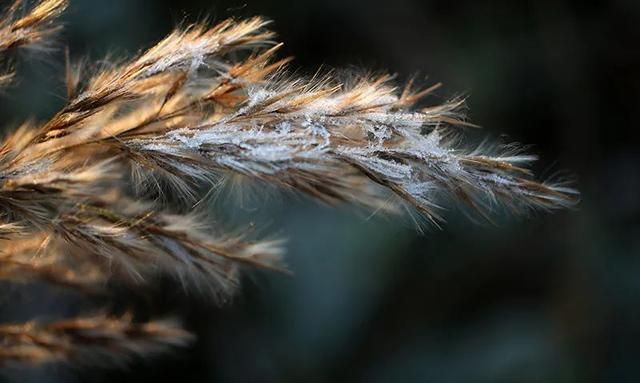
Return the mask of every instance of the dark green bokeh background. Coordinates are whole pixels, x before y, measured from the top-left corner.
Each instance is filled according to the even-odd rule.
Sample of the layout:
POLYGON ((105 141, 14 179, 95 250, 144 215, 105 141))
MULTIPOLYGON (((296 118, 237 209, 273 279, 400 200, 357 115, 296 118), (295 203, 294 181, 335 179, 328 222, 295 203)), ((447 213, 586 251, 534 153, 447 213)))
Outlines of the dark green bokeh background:
MULTIPOLYGON (((188 351, 136 363, 125 370, 50 368, 33 371, 5 371, 0 380, 43 382, 501 382, 635 382, 640 380, 640 183, 637 117, 640 98, 640 2, 632 0, 450 1, 402 0, 227 1, 73 0, 60 41, 70 47, 73 56, 99 59, 110 53, 121 56, 151 45, 180 22, 261 14, 275 21, 274 28, 286 44, 283 53, 297 56, 293 66, 301 73, 313 73, 318 67, 386 69, 405 79, 418 72, 427 84, 438 81, 446 83, 432 102, 462 93, 469 95, 469 117, 497 140, 536 144, 530 150, 542 156, 536 172, 547 176, 568 168, 584 197, 576 211, 522 218, 497 217, 497 224, 474 224, 453 209, 444 228, 419 235, 409 220, 371 218, 347 208, 331 209, 295 196, 260 196, 248 201, 220 198, 215 209, 219 222, 235 228, 251 220, 265 232, 289 238, 288 259, 296 277, 255 273, 247 279, 241 296, 230 306, 219 310, 202 298, 184 295, 179 286, 169 283, 154 293, 123 294, 115 309, 132 301, 142 315, 178 314, 201 339, 188 351)), ((0 119, 8 130, 29 116, 48 117, 63 103, 62 54, 59 50, 39 59, 26 55, 19 60, 21 83, 1 98, 0 119)), ((0 320, 72 315, 92 305, 78 304, 80 298, 38 287, 2 285, 0 320)))

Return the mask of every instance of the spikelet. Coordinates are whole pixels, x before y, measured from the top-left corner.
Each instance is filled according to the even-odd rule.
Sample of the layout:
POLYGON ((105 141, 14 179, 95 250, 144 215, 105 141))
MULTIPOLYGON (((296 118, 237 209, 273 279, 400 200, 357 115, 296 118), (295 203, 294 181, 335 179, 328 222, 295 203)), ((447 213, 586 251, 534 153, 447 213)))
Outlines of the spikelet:
POLYGON ((15 325, 0 325, 0 367, 16 363, 27 364, 38 364, 54 362, 64 362, 82 365, 124 365, 135 357, 143 357, 167 351, 176 347, 182 347, 194 340, 191 334, 183 330, 172 320, 138 323, 132 321, 130 315, 119 318, 111 318, 103 316, 85 317, 44 324, 33 322, 15 325))
POLYGON ((231 236, 216 236, 195 216, 168 214, 150 206, 130 201, 116 194, 75 206, 74 210, 66 212, 57 219, 54 230, 61 240, 80 249, 82 253, 106 260, 112 273, 117 271, 136 282, 145 282, 150 275, 161 274, 173 275, 187 287, 199 287, 209 291, 213 297, 223 300, 232 295, 237 285, 239 267, 243 266, 284 271, 285 267, 281 262, 281 250, 280 241, 244 241, 240 238, 231 236))
MULTIPOLYGON (((26 5, 24 0, 14 0, 12 4, 6 10, 0 22, 0 55, 5 55, 10 51, 21 47, 40 48, 44 48, 46 40, 49 36, 61 28, 53 22, 66 8, 68 4, 68 0, 41 0, 27 11, 23 12, 26 5)), ((14 74, 10 72, 0 75, 0 86, 6 85, 13 79, 14 74)))
MULTIPOLYGON (((66 76, 68 103, 46 123, 29 122, 4 138, 0 152, 0 279, 22 282, 37 280, 87 293, 109 293, 108 282, 115 279, 139 288, 153 282, 157 275, 170 275, 179 280, 186 291, 201 290, 220 303, 235 294, 243 267, 283 271, 281 241, 252 239, 247 235, 230 235, 208 226, 194 211, 192 202, 179 206, 151 196, 169 192, 191 202, 201 199, 200 185, 229 177, 239 177, 303 193, 327 204, 350 204, 391 211, 414 210, 436 225, 441 221, 441 205, 455 203, 486 216, 497 206, 506 206, 515 211, 564 209, 577 203, 578 193, 562 184, 536 180, 526 166, 536 158, 511 145, 503 149, 465 144, 460 131, 468 125, 461 112, 463 101, 458 99, 425 108, 416 105, 440 85, 415 90, 412 83, 399 89, 389 75, 361 75, 342 82, 336 74, 306 78, 287 73, 288 58, 276 58, 280 47, 264 19, 257 17, 242 21, 229 19, 211 27, 201 23, 179 28, 133 59, 106 65, 90 74, 68 63, 66 76)), ((100 316, 88 319, 73 319, 50 325, 25 324, 0 327, 0 364, 23 362, 124 360, 133 355, 144 355, 186 344, 190 336, 172 323, 134 324, 129 318, 111 319, 100 316)), ((65 0, 42 0, 23 13, 23 0, 15 0, 0 23, 0 56, 17 47, 39 45, 58 28, 52 21, 68 6, 65 0)), ((13 73, 0 75, 0 86, 13 78, 13 73)))
POLYGON ((30 46, 40 43, 52 33, 58 30, 60 27, 52 22, 67 8, 68 0, 41 0, 34 6, 21 16, 22 10, 25 6, 25 1, 21 0, 14 0, 13 4, 7 9, 0 24, 0 52, 19 47, 30 46))
POLYGON ((470 208, 488 210, 497 202, 503 202, 517 209, 524 207, 550 209, 572 205, 576 199, 576 192, 563 186, 533 180, 524 166, 535 157, 520 154, 511 147, 503 153, 494 154, 482 148, 466 148, 450 138, 448 126, 464 123, 458 119, 459 100, 431 108, 415 109, 412 105, 426 92, 396 91, 388 76, 359 78, 348 85, 336 83, 332 78, 307 80, 283 75, 279 70, 285 61, 271 61, 278 46, 250 56, 243 62, 227 62, 224 52, 268 45, 271 34, 260 30, 266 24, 258 18, 236 24, 229 20, 207 32, 201 25, 174 33, 130 63, 97 73, 82 92, 41 129, 19 160, 34 161, 86 147, 108 158, 122 155, 140 178, 161 177, 177 190, 191 196, 196 183, 228 171, 300 191, 331 203, 343 201, 379 207, 386 204, 389 192, 436 222, 441 196, 466 203, 470 208))
POLYGON ((0 228, 5 234, 0 241, 0 279, 10 280, 16 282, 26 283, 38 280, 54 285, 72 289, 87 294, 96 294, 101 292, 107 281, 105 273, 93 262, 87 260, 86 254, 78 254, 76 247, 54 239, 51 234, 39 233, 33 233, 29 235, 24 235, 24 230, 8 235, 5 226, 0 228))

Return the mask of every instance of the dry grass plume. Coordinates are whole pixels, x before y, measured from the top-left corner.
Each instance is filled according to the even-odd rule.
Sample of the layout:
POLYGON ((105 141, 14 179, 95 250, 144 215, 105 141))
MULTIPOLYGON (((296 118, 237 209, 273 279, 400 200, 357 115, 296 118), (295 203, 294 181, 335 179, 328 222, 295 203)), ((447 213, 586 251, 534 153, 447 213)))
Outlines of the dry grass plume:
MULTIPOLYGON (((287 71, 288 58, 276 58, 280 46, 265 20, 258 17, 245 20, 225 20, 213 26, 197 24, 179 28, 138 56, 90 71, 70 64, 65 75, 68 99, 64 107, 46 122, 25 124, 3 138, 0 150, 0 278, 21 282, 38 280, 88 293, 105 289, 108 280, 123 280, 140 289, 158 274, 171 274, 187 289, 207 290, 214 299, 224 300, 234 293, 242 267, 284 270, 281 242, 270 240, 251 240, 241 235, 221 234, 192 212, 150 197, 149 188, 198 201, 198 185, 236 175, 302 193, 329 204, 345 203, 394 212, 410 209, 435 224, 441 222, 441 205, 454 202, 486 216, 497 205, 505 205, 515 210, 564 208, 575 204, 578 194, 567 186, 536 180, 526 166, 536 158, 514 147, 467 147, 459 134, 466 124, 460 112, 461 99, 429 107, 416 107, 416 103, 436 88, 414 89, 411 83, 400 90, 387 75, 363 75, 343 84, 332 74, 310 78, 299 77, 287 71)), ((192 337, 172 322, 133 323, 130 319, 99 316, 43 325, 35 323, 0 326, 0 364, 64 361, 86 363, 120 362, 133 355, 145 355, 185 344, 192 337)), ((21 0, 15 0, 6 10, 0 25, 0 55, 7 57, 12 50, 42 46, 59 27, 54 21, 67 5, 66 0, 42 0, 29 7, 21 0)), ((12 81, 13 72, 0 75, 0 85, 12 81)))

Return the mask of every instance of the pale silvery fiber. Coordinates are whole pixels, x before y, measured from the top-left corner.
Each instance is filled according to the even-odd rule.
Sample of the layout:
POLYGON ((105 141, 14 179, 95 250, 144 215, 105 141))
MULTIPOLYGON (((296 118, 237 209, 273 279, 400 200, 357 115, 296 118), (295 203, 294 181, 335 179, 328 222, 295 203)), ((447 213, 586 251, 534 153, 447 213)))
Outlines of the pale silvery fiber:
MULTIPOLYGON (((6 137, 0 151, 0 235, 2 243, 0 277, 16 281, 40 280, 90 294, 109 294, 112 281, 140 290, 164 273, 175 277, 184 289, 201 291, 219 302, 233 296, 242 266, 287 271, 282 261, 283 242, 276 240, 250 240, 247 235, 216 232, 192 209, 203 184, 219 185, 226 179, 238 177, 294 190, 330 204, 351 203, 377 211, 415 211, 436 225, 440 221, 439 206, 448 200, 459 203, 467 210, 487 214, 498 203, 517 210, 563 208, 576 203, 577 192, 561 185, 535 181, 525 166, 535 158, 512 146, 502 150, 488 146, 466 149, 459 135, 466 125, 460 113, 461 100, 422 109, 414 105, 438 86, 415 92, 411 84, 398 90, 389 76, 360 75, 341 82, 337 73, 305 78, 287 73, 288 59, 273 59, 279 47, 263 18, 240 21, 228 20, 211 27, 201 24, 180 28, 135 58, 87 70, 80 65, 67 64, 66 82, 68 99, 65 107, 44 123, 27 123, 6 137), (162 194, 180 197, 193 202, 177 206, 162 194)), ((136 323, 128 316, 117 318, 101 315, 49 324, 8 325, 0 327, 0 363, 60 361, 117 361, 185 344, 193 337, 174 321, 136 323), (87 351, 100 357, 87 359, 87 351)), ((0 25, 0 52, 6 55, 23 46, 38 47, 57 28, 53 21, 67 5, 66 0, 43 0, 31 7, 15 0, 0 25)), ((1 76, 4 84, 15 76, 11 73, 1 76)))

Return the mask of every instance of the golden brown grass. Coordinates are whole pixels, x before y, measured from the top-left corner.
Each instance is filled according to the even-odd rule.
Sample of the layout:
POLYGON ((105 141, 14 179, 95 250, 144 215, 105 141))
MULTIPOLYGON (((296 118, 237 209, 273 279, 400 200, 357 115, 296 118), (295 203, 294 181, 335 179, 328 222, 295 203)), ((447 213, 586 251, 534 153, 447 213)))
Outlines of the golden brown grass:
MULTIPOLYGON (((241 267, 283 270, 281 242, 249 240, 246 236, 221 234, 188 209, 148 197, 154 193, 169 193, 194 202, 201 198, 198 185, 238 176, 307 194, 329 204, 349 203, 384 211, 414 210, 433 223, 441 222, 439 205, 448 199, 486 216, 497 203, 516 210, 565 208, 575 203, 578 194, 565 186, 534 180, 525 165, 535 158, 510 148, 464 148, 459 132, 466 124, 459 112, 461 99, 422 109, 414 105, 436 87, 415 91, 410 84, 400 91, 393 85, 391 76, 364 75, 342 84, 333 74, 311 78, 296 77, 286 72, 287 59, 275 59, 279 46, 261 17, 241 21, 227 20, 212 27, 202 24, 180 28, 135 58, 105 66, 88 74, 82 67, 69 65, 66 74, 67 104, 46 123, 27 123, 6 137, 0 149, 0 278, 23 282, 38 279, 88 293, 106 289, 108 280, 122 280, 140 288, 160 274, 173 275, 188 289, 205 287, 212 297, 223 301, 234 293, 241 267)), ((31 324, 0 327, 0 363, 72 360, 120 360, 132 354, 145 354, 185 343, 190 337, 172 324, 152 323, 134 324, 128 318, 112 319, 98 316, 42 326, 31 324)), ((65 0, 42 0, 26 11, 21 0, 14 1, 0 25, 0 54, 25 46, 42 45, 46 37, 59 28, 51 22, 68 6, 65 0)), ((12 80, 13 73, 0 76, 2 84, 12 80)))
POLYGON ((60 321, 42 325, 34 322, 16 325, 0 325, 0 336, 2 340, 2 349, 0 349, 0 367, 17 363, 38 364, 45 362, 61 362, 98 364, 111 363, 123 363, 133 356, 161 352, 173 346, 182 346, 193 340, 191 335, 171 321, 162 321, 143 323, 134 323, 129 316, 118 318, 109 318, 101 315, 87 318, 78 318, 60 321))

